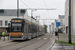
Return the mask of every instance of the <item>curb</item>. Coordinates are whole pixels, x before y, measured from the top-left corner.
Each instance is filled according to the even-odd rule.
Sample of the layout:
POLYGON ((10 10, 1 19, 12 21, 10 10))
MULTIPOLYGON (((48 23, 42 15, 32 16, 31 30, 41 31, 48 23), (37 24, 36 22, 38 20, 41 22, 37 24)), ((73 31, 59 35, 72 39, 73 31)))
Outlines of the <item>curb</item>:
POLYGON ((45 50, 51 50, 51 49, 55 43, 55 35, 54 38, 53 43, 45 50))

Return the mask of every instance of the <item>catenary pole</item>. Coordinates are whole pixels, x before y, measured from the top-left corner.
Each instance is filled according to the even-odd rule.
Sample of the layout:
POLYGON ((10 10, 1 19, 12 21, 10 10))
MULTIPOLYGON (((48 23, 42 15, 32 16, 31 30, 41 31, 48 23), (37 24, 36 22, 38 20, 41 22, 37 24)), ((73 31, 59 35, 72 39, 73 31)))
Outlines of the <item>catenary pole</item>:
POLYGON ((71 44, 72 43, 71 40, 71 0, 69 0, 69 19, 68 23, 69 27, 69 43, 71 44))
POLYGON ((19 0, 17 0, 17 17, 19 17, 19 0))

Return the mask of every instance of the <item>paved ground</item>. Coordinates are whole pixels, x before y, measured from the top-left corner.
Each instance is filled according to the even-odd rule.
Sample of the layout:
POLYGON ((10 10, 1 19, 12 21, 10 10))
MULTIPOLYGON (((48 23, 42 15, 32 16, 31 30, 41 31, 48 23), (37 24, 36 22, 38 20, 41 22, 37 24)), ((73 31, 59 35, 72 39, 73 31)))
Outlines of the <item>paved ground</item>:
MULTIPOLYGON (((3 40, 0 40, 0 50, 46 50, 52 43, 54 39, 52 38, 53 36, 52 34, 46 34, 37 38, 35 38, 31 40, 28 40, 28 41, 10 41, 10 40, 8 41, 6 40, 5 42, 3 40)), ((7 39, 7 38, 6 39, 7 39)))
POLYGON ((53 47, 52 46, 51 50, 75 50, 75 46, 72 46, 63 44, 55 43, 53 47))
MULTIPOLYGON (((75 50, 75 46, 66 45, 66 44, 55 43, 53 47, 52 46, 51 50, 75 50)), ((62 41, 68 42, 68 34, 59 34, 59 40, 58 40, 58 36, 56 36, 56 41, 62 41)), ((72 37, 72 42, 75 43, 75 35, 70 36, 72 37)))
MULTIPOLYGON (((63 34, 59 34, 59 41, 63 41, 68 42, 68 34, 62 33, 63 34)), ((72 42, 75 43, 75 35, 72 35, 71 38, 72 38, 72 42)), ((58 40, 58 36, 56 36, 56 40, 58 40)))

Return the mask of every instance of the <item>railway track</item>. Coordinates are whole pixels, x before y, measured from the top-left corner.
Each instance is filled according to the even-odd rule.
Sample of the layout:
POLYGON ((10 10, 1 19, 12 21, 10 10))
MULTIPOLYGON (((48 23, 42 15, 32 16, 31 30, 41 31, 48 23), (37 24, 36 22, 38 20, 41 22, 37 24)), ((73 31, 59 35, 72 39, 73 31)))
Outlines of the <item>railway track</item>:
MULTIPOLYGON (((9 44, 9 43, 12 43, 16 41, 5 42, 8 43, 9 45, 2 46, 0 47, 0 50, 6 50, 7 49, 7 50, 24 50, 25 49, 28 50, 28 48, 33 47, 31 50, 33 49, 33 50, 37 50, 43 46, 44 45, 50 40, 51 36, 48 36, 48 37, 46 35, 44 35, 37 38, 35 38, 31 40, 25 41, 22 42, 22 41, 21 42, 17 42, 13 44, 9 44), (46 40, 43 39, 47 37, 48 39, 46 40), (38 43, 40 42, 40 45, 36 43, 38 43), (36 46, 36 44, 38 45, 36 46), (42 43, 41 43, 42 42, 42 43), (33 46, 32 46, 33 45, 33 46), (34 47, 33 46, 34 46, 34 47)), ((2 43, 2 44, 5 44, 5 43, 2 43)))
POLYGON ((43 46, 48 43, 53 36, 52 34, 52 37, 49 37, 46 42, 41 45, 38 47, 33 50, 37 50, 43 46))
MULTIPOLYGON (((23 48, 27 47, 40 41, 42 39, 38 39, 40 40, 37 40, 24 46, 17 48, 14 50, 19 50, 23 48)), ((44 45, 50 40, 50 36, 49 39, 44 43, 40 46, 34 49, 35 50, 37 50, 44 45)), ((43 39, 45 37, 40 37, 43 39)))
MULTIPOLYGON (((16 42, 16 43, 4 46, 0 47, 1 48, 8 47, 14 45, 21 43, 22 42, 16 42)), ((11 42, 6 42, 9 43, 13 43, 11 42)), ((7 43, 4 43, 1 45, 5 44, 7 43)))
POLYGON ((7 44, 8 43, 12 43, 16 41, 9 41, 7 42, 1 43, 0 45, 7 44))
MULTIPOLYGON (((19 43, 19 41, 13 44, 9 44, 10 43, 12 43, 16 41, 11 41, 9 42, 8 42, 0 44, 0 45, 7 44, 7 43, 10 45, 6 45, 1 47, 0 48, 10 47, 8 46, 16 45, 21 43, 25 43, 27 41, 23 42, 25 41, 20 41, 19 43)), ((24 46, 24 47, 34 43, 35 42, 39 40, 37 40, 33 42, 24 46)), ((32 40, 33 40, 33 39, 32 38, 32 40)), ((20 48, 21 48, 21 47, 20 46, 20 48)))
MULTIPOLYGON (((37 39, 39 40, 33 41, 33 42, 23 46, 15 49, 15 50, 19 50, 20 49, 28 46, 37 42, 41 40, 42 39, 37 39)), ((42 36, 43 37, 39 36, 42 38, 46 35, 42 36)))
POLYGON ((51 40, 49 38, 47 41, 38 47, 33 50, 37 50, 43 46, 48 42, 51 40))

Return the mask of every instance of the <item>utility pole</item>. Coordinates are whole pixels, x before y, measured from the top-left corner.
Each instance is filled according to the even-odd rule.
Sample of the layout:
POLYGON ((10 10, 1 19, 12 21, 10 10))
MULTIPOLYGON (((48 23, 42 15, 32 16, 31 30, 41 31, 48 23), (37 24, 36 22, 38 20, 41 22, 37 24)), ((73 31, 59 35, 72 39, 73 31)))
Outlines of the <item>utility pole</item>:
POLYGON ((69 0, 69 22, 68 20, 69 28, 69 43, 71 44, 72 43, 71 40, 71 0, 69 0))
POLYGON ((17 0, 17 17, 19 17, 19 0, 17 0))
MULTIPOLYGON (((38 28, 38 24, 37 26, 36 28, 37 32, 36 37, 38 33, 38 31, 37 27, 38 28)), ((37 22, 37 15, 36 18, 36 23, 39 24, 37 22)))
POLYGON ((45 34, 45 20, 43 20, 44 32, 45 34))
POLYGON ((33 10, 31 10, 31 27, 32 37, 33 39, 33 35, 32 26, 32 22, 33 14, 33 10))
MULTIPOLYGON (((41 16, 36 16, 36 23, 38 24, 39 22, 37 19, 37 17, 41 18, 39 17, 41 16)), ((37 33, 38 35, 39 27, 39 26, 37 25, 36 29, 37 27, 37 33)))

